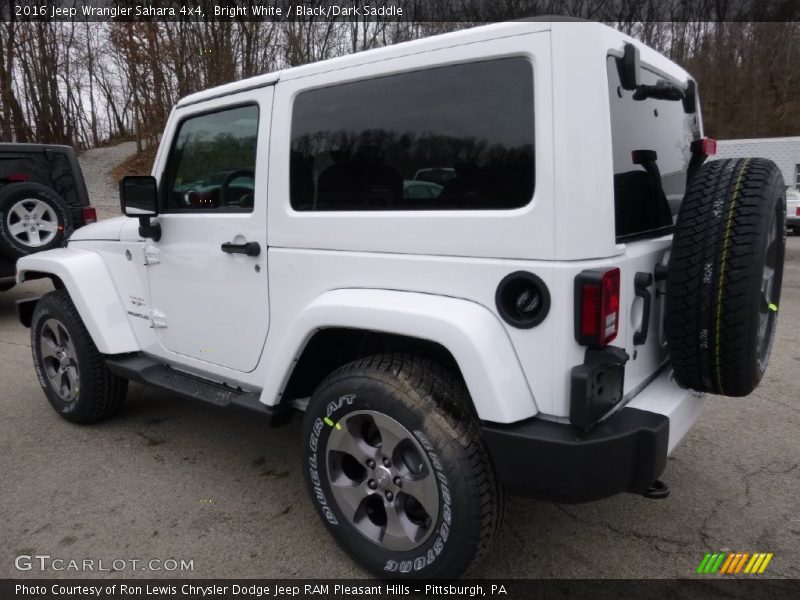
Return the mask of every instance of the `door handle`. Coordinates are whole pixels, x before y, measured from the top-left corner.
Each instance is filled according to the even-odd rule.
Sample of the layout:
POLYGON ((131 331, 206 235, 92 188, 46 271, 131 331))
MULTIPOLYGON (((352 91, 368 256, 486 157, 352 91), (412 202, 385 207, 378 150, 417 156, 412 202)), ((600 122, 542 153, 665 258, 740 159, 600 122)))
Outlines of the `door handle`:
POLYGON ((261 251, 260 244, 257 242, 248 242, 240 244, 235 244, 231 242, 226 242, 221 245, 221 251, 228 253, 243 254, 254 257, 260 255, 261 251))
POLYGON ((643 298, 643 308, 642 323, 640 329, 634 333, 633 340, 634 345, 642 345, 647 341, 650 317, 651 301, 652 297, 648 289, 653 281, 653 275, 648 272, 637 272, 634 279, 635 295, 643 298))

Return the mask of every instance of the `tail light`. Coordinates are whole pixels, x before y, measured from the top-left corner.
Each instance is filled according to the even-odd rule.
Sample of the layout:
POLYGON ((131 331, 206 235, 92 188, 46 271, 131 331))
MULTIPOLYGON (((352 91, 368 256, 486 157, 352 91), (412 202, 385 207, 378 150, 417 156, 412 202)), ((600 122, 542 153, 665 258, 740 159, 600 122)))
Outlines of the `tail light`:
POLYGON ((716 139, 704 137, 696 140, 691 144, 690 150, 694 153, 706 156, 712 156, 716 155, 717 149, 717 143, 716 139))
POLYGON ((800 217, 800 207, 799 205, 796 209, 796 216, 800 217))
POLYGON ((84 225, 86 225, 97 222, 97 215, 95 207, 88 206, 82 209, 82 214, 84 225))
POLYGON ((579 344, 595 348, 602 348, 614 339, 618 333, 619 323, 620 289, 620 271, 617 267, 609 270, 593 269, 583 271, 576 276, 575 283, 575 337, 579 344))
POLYGON ((20 173, 9 173, 6 178, 8 182, 24 182, 28 180, 28 176, 24 174, 20 173))

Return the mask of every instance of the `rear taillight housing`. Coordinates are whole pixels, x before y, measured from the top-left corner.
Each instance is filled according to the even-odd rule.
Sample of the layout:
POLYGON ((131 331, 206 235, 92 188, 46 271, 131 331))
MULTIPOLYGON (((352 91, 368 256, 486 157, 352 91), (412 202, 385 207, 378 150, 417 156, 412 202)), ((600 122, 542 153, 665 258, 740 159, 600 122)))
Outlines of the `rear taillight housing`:
POLYGON ((704 137, 696 140, 691 144, 690 148, 691 152, 705 156, 712 156, 716 155, 717 149, 717 143, 716 139, 704 137))
POLYGON ((800 217, 800 207, 799 205, 796 209, 796 216, 800 217))
POLYGON ((612 269, 592 269, 583 271, 576 276, 575 283, 575 338, 579 344, 594 348, 602 348, 616 338, 619 327, 620 286, 620 271, 617 267, 612 269))
POLYGON ((22 173, 9 173, 6 178, 8 182, 24 182, 28 180, 28 176, 22 173))
POLYGON ((82 216, 84 225, 86 225, 97 222, 97 215, 95 207, 87 206, 89 207, 83 207, 82 212, 82 216))

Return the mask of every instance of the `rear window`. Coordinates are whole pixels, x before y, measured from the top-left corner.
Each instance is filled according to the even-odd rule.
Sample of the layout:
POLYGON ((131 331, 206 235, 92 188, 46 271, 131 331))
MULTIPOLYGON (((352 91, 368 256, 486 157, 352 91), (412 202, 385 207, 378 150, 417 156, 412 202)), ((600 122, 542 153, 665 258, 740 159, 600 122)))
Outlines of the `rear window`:
POLYGON ((510 209, 527 205, 532 198, 534 187, 533 75, 531 62, 523 58, 508 58, 442 67, 349 83, 300 93, 293 107, 290 179, 291 205, 297 211, 510 209))
MULTIPOLYGON (((681 101, 650 98, 634 100, 634 92, 622 89, 616 59, 610 55, 607 60, 613 153, 616 230, 618 241, 665 234, 672 226, 685 190, 687 171, 691 156, 690 143, 700 137, 698 113, 687 114, 681 101), (639 164, 634 163, 633 154, 636 150, 639 164)), ((641 70, 641 84, 655 86, 660 77, 643 66, 641 70)))

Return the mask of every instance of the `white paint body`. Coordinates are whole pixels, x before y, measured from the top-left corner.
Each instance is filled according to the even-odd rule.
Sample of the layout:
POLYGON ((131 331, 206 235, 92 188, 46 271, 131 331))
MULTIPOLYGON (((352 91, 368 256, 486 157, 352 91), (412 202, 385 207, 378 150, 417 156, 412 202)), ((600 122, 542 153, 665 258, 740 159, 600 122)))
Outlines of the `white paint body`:
MULTIPOLYGON (((626 365, 625 402, 670 417, 670 451, 698 416, 704 400, 673 383, 665 364, 663 330, 651 326, 651 343, 634 349, 632 336, 642 323, 633 288, 634 273, 665 261, 672 237, 617 245, 615 238, 611 136, 606 59, 628 42, 636 45, 647 68, 683 85, 689 75, 658 53, 603 25, 588 23, 503 23, 388 47, 249 79, 192 95, 178 103, 167 124, 152 173, 160 181, 178 124, 186 116, 229 105, 256 102, 260 111, 254 211, 246 214, 167 214, 157 217, 163 231, 161 242, 139 239, 136 220, 120 218, 79 229, 66 249, 38 254, 18 261, 20 282, 31 271, 53 273, 64 281, 100 350, 108 354, 138 351, 187 372, 259 392, 265 405, 277 404, 297 358, 316 331, 328 327, 344 327, 396 333, 438 342, 455 357, 481 420, 507 424, 535 416, 568 422, 570 369, 583 362, 584 349, 574 339, 573 285, 576 274, 590 267, 620 267, 622 274, 620 329, 615 344, 638 356, 626 365), (536 187, 532 202, 521 209, 468 211, 295 212, 289 202, 289 149, 292 103, 297 93, 317 87, 417 69, 504 56, 524 56, 532 63, 534 75, 536 187), (517 269, 533 272, 545 281, 553 301, 547 318, 533 329, 516 329, 500 319, 494 297, 499 280, 517 269), (220 253, 220 244, 234 239, 259 242, 263 250, 258 258, 220 253)), ((654 323, 661 323, 661 302, 654 302, 654 323)))

